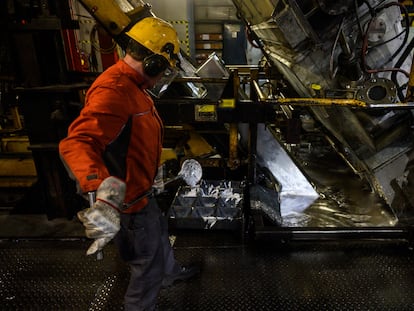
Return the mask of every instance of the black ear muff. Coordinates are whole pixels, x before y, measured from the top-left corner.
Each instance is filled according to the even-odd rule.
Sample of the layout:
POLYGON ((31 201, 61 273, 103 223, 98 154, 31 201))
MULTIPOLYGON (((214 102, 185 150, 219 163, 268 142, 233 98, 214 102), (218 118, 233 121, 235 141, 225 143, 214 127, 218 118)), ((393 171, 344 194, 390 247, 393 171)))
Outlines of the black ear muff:
POLYGON ((145 72, 148 76, 153 77, 157 76, 168 68, 169 64, 167 60, 161 55, 157 54, 153 54, 151 55, 146 57, 143 61, 144 70, 145 72))

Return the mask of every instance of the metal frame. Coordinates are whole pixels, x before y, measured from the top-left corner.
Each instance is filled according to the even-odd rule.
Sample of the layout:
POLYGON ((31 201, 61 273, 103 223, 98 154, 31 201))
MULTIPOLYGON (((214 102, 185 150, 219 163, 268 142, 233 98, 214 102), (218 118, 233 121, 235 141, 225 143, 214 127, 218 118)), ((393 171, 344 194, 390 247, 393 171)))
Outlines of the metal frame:
MULTIPOLYGON (((249 185, 256 184, 256 165, 257 125, 261 123, 275 122, 276 107, 289 106, 329 106, 336 105, 354 107, 366 109, 374 106, 362 101, 353 99, 305 98, 290 98, 266 99, 261 92, 257 80, 265 74, 260 68, 253 66, 228 66, 231 73, 229 80, 223 79, 181 78, 174 82, 221 83, 228 83, 221 99, 214 101, 207 99, 180 98, 176 99, 159 99, 155 101, 160 115, 166 123, 191 123, 204 122, 197 120, 196 106, 213 105, 216 113, 214 120, 210 120, 210 124, 219 123, 248 123, 249 127, 247 187, 246 187, 244 211, 244 234, 256 239, 267 238, 275 238, 281 241, 327 239, 408 239, 411 243, 413 232, 411 226, 403 227, 340 227, 332 228, 284 227, 272 226, 264 224, 262 215, 251 209, 249 202, 249 185), (247 75, 251 89, 250 99, 240 99, 238 92, 240 85, 241 77, 247 75), (233 107, 223 106, 223 101, 230 98, 235 101, 233 107)), ((230 152, 229 157, 236 166, 241 161, 235 161, 234 154, 237 158, 237 153, 232 153, 237 146, 233 146, 232 135, 230 135, 230 152)), ((413 108, 413 103, 410 98, 407 102, 394 104, 391 108, 413 108)))

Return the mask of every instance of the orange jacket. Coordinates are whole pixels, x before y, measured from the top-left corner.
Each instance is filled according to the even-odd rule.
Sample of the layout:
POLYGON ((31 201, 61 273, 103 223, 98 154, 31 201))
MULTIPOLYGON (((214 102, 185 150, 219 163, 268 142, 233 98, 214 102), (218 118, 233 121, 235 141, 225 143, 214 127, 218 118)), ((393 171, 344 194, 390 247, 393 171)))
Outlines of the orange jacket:
POLYGON ((111 175, 117 176, 126 181, 127 188, 125 200, 126 204, 134 202, 125 212, 129 213, 139 211, 147 204, 147 198, 133 202, 140 196, 151 189, 159 165, 162 148, 163 126, 152 99, 140 86, 144 79, 133 69, 122 60, 120 60, 100 75, 91 86, 86 94, 85 105, 80 114, 73 122, 68 129, 68 136, 60 142, 59 149, 60 155, 72 178, 77 182, 79 194, 95 191, 103 180, 111 175), (112 169, 110 158, 117 160, 111 162, 121 169, 112 169))

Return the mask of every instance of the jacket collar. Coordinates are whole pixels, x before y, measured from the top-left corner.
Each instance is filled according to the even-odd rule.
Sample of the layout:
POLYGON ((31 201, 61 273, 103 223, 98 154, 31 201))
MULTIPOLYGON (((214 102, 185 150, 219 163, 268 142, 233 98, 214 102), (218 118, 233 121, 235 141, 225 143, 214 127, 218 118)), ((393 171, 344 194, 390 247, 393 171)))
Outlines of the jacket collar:
POLYGON ((143 84, 145 81, 143 75, 138 72, 130 66, 122 59, 118 61, 118 64, 120 68, 120 70, 139 86, 143 84))

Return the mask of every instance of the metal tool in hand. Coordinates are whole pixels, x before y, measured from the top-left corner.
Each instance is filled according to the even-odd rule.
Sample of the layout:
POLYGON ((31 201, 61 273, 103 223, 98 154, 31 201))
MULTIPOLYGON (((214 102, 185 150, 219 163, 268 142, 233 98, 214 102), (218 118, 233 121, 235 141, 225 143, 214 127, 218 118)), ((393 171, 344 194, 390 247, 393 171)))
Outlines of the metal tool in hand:
MULTIPOLYGON (((94 191, 90 191, 92 192, 88 192, 88 199, 90 208, 93 208, 94 204, 96 200, 96 192, 94 191)), ((103 258, 103 251, 101 250, 96 253, 96 259, 98 260, 102 260, 103 258)))
POLYGON ((188 185, 191 187, 195 187, 200 180, 201 180, 202 174, 202 168, 200 164, 197 160, 193 159, 186 159, 182 164, 181 169, 177 176, 164 182, 164 186, 167 184, 179 179, 183 179, 186 183, 188 185))

